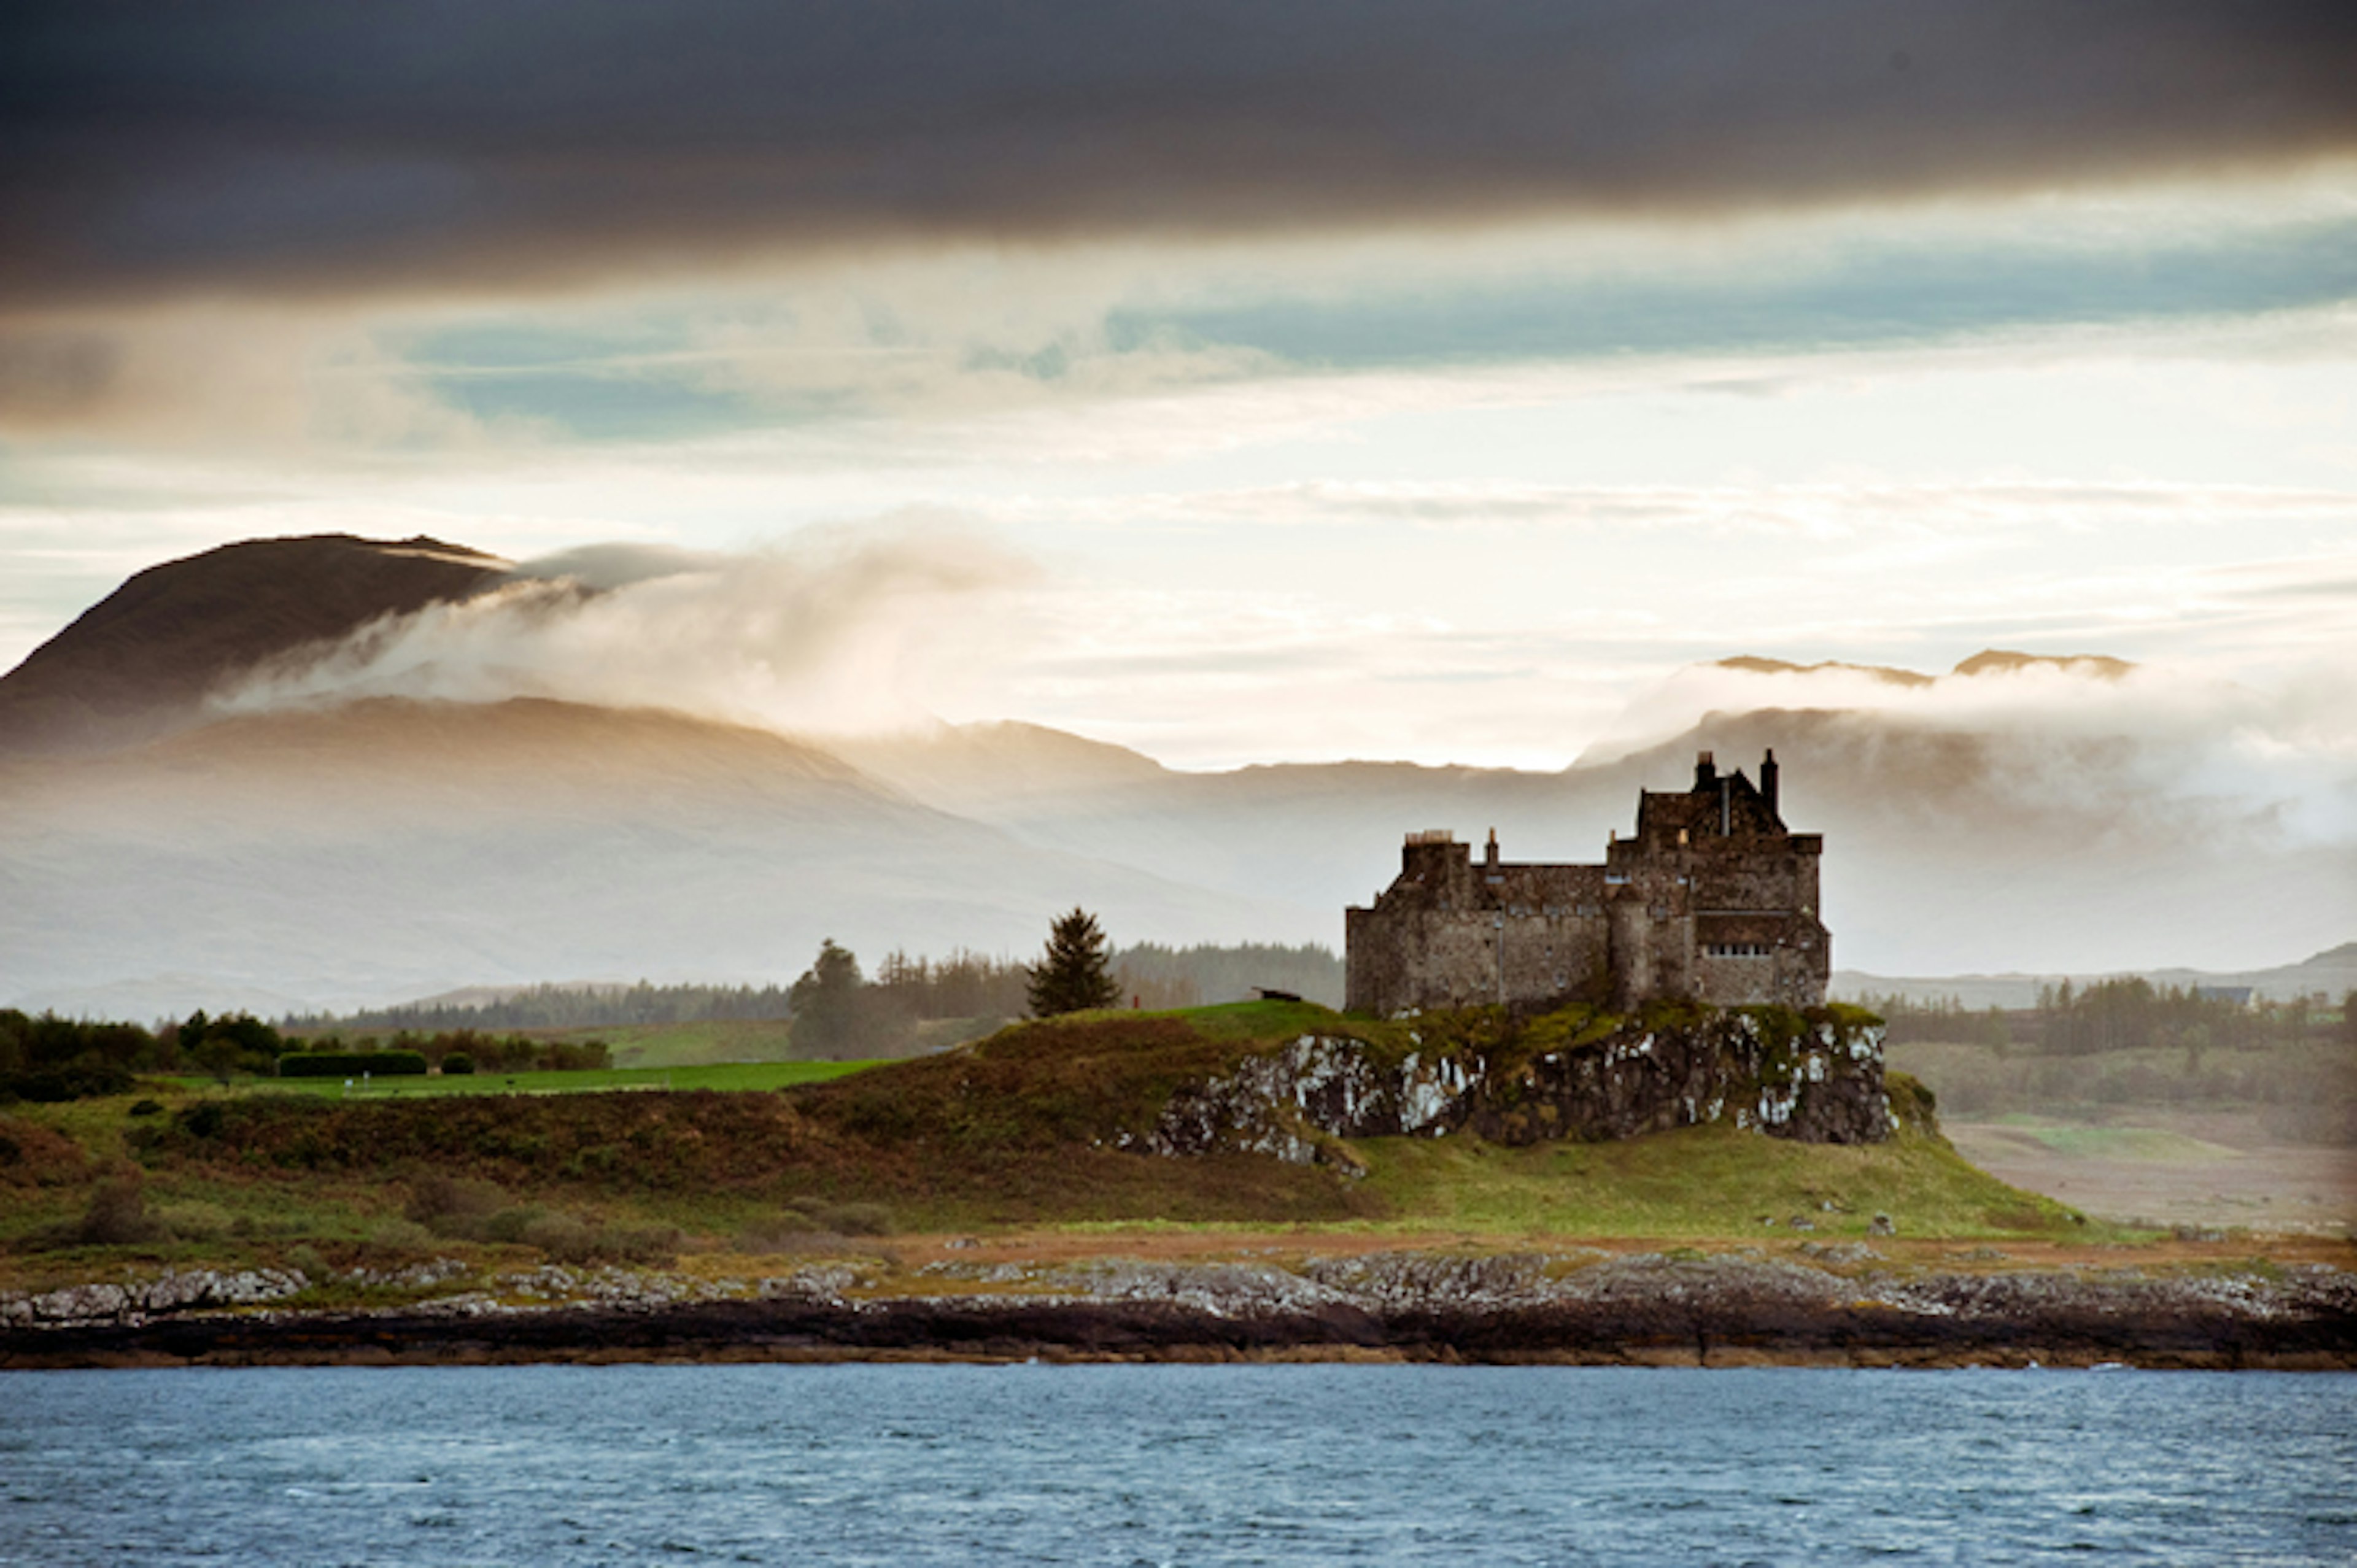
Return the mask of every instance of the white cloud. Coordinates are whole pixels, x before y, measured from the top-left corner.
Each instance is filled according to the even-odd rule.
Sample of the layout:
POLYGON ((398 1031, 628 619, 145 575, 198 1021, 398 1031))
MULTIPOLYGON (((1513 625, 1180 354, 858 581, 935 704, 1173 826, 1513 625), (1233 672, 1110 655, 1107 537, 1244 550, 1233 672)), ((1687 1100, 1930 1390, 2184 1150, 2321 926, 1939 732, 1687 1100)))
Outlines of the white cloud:
POLYGON ((608 545, 522 564, 511 585, 463 604, 439 605, 366 628, 328 657, 265 671, 221 701, 231 713, 382 695, 471 703, 532 696, 623 707, 660 707, 791 731, 887 729, 922 719, 979 676, 987 661, 993 601, 1032 574, 1021 559, 972 533, 912 521, 887 532, 806 532, 777 549, 731 556, 608 545))

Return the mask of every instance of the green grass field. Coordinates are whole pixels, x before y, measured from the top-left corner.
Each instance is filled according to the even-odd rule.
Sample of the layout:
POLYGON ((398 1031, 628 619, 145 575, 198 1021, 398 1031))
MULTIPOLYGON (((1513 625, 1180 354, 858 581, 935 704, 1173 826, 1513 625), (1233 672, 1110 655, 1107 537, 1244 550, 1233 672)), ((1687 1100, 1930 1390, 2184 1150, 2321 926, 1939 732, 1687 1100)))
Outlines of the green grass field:
MULTIPOLYGON (((780 1063, 803 1059, 794 1046, 790 1020, 723 1020, 528 1032, 542 1037, 569 1042, 600 1041, 608 1046, 615 1067, 621 1069, 682 1068, 748 1063, 780 1063)), ((917 1026, 913 1037, 896 1052, 899 1058, 941 1049, 993 1032, 1001 1019, 930 1019, 917 1026)))
POLYGON ((722 1020, 566 1030, 548 1037, 572 1042, 602 1041, 608 1045, 617 1069, 671 1069, 726 1064, 787 1062, 794 1059, 791 1024, 785 1020, 722 1020))
POLYGON ((2080 1230, 2066 1207, 2007 1186, 1969 1165, 1939 1138, 1906 1132, 1882 1145, 1813 1145, 1770 1139, 1713 1125, 1609 1144, 1550 1143, 1512 1148, 1469 1139, 1361 1140, 1352 1146, 1371 1165, 1367 1186, 1420 1222, 1487 1234, 1688 1238, 1782 1237, 1793 1233, 1795 1219, 1820 1237, 1861 1238, 1878 1213, 1890 1216, 1901 1236, 1959 1239, 2080 1230))

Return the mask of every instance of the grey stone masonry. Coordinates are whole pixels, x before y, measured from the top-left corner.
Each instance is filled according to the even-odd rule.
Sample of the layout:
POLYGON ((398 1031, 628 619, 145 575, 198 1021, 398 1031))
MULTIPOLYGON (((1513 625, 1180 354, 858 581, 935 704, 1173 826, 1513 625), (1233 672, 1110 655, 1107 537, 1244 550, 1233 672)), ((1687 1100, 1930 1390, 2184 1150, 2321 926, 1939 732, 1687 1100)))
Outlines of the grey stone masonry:
POLYGON ((1582 999, 1622 1010, 1653 998, 1689 999, 1722 1006, 1778 1003, 1803 1007, 1822 1004, 1831 968, 1829 934, 1819 919, 1820 834, 1790 832, 1778 811, 1778 766, 1769 751, 1757 785, 1740 770, 1720 774, 1710 753, 1700 753, 1691 789, 1641 792, 1634 836, 1612 839, 1600 865, 1504 863, 1493 832, 1480 859, 1447 832, 1409 834, 1399 877, 1367 908, 1346 910, 1346 1007, 1379 1015, 1488 1004, 1535 1009, 1582 999))

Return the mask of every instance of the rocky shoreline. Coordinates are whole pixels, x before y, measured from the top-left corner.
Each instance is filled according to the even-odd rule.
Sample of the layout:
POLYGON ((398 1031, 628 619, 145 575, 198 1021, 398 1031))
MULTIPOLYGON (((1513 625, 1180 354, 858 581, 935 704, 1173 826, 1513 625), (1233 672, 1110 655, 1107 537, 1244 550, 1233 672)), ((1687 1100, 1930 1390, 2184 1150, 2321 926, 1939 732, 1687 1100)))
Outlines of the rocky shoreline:
POLYGON ((703 1279, 667 1272, 554 1267, 483 1276, 445 1259, 361 1285, 411 1297, 383 1305, 303 1305, 319 1288, 291 1271, 173 1274, 153 1281, 0 1297, 0 1369, 123 1366, 913 1359, 1008 1360, 1392 1360, 1510 1363, 1918 1367, 2126 1364, 2158 1369, 2357 1369, 2357 1274, 2317 1263, 2154 1273, 2130 1269, 1990 1272, 1879 1270, 1869 1249, 1851 1246, 1816 1256, 1548 1253, 1468 1256, 1409 1251, 1276 1262, 1154 1262, 1111 1259, 1060 1264, 931 1262, 909 1275, 854 1261, 817 1262, 752 1279, 703 1279))

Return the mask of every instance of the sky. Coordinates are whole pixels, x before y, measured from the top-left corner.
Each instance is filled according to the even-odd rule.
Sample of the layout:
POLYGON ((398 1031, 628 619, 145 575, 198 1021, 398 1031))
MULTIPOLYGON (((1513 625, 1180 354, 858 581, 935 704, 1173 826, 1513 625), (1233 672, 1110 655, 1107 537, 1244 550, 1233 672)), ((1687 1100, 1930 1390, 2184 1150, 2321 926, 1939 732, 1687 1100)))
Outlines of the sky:
MULTIPOLYGON (((9 667, 136 569, 234 540, 289 533, 428 534, 526 562, 603 562, 617 596, 557 650, 621 690, 789 726, 1019 717, 1128 745, 1182 768, 1364 757, 1556 768, 1649 724, 1684 666, 1737 654, 1942 670, 1986 647, 2127 658, 2205 692, 2330 694, 2357 675, 2357 11, 2345 5, 1674 0, 1219 0, 573 4, 13 7, 0 28, 0 668, 9 667)), ((456 625, 479 673, 531 660, 478 625, 456 625)), ((2357 747, 2345 723, 2318 752, 2348 778, 2357 747)))

